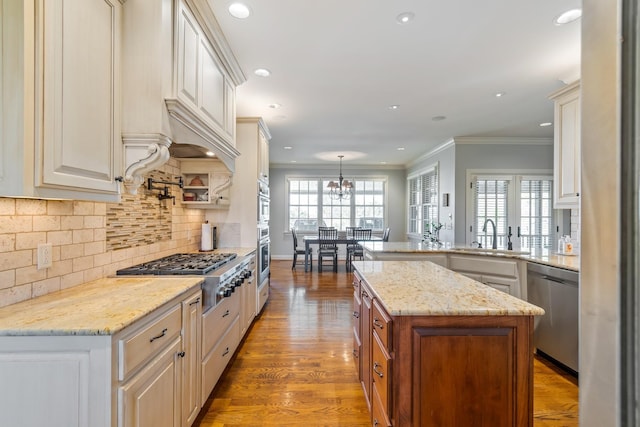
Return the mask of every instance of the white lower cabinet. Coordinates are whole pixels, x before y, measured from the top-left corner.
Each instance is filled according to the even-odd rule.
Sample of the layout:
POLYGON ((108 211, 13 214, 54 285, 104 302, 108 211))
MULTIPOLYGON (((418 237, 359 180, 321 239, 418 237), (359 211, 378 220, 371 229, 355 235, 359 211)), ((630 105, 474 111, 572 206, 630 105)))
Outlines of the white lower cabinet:
POLYGON ((522 260, 511 258, 498 259, 482 255, 467 255, 449 254, 448 268, 496 289, 522 299, 526 299, 526 262, 522 260))
POLYGON ((111 381, 110 374, 111 336, 1 336, 0 341, 0 421, 0 426, 95 427, 111 427, 111 381))
POLYGON ((258 294, 257 299, 257 313, 260 313, 262 309, 266 303, 269 297, 270 288, 269 287, 269 278, 266 278, 260 285, 257 290, 258 294))
POLYGON ((201 388, 200 383, 201 379, 200 370, 201 346, 202 342, 202 297, 200 293, 197 293, 182 302, 183 352, 184 350, 182 373, 182 426, 190 426, 195 420, 201 408, 201 400, 200 396, 201 388))
POLYGON ((118 426, 123 427, 167 427, 180 426, 180 372, 181 374, 179 355, 182 342, 179 335, 162 353, 131 379, 118 387, 118 405, 119 411, 118 426))
POLYGON ((220 303, 203 314, 202 331, 202 357, 201 382, 202 390, 201 395, 202 404, 203 406, 240 342, 240 316, 241 292, 233 292, 230 297, 222 299, 220 303))

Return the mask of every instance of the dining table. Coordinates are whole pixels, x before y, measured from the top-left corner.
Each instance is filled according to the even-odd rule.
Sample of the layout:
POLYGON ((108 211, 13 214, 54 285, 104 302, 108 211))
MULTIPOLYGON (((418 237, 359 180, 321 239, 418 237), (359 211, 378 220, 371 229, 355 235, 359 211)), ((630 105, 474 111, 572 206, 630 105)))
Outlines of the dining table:
MULTIPOLYGON (((304 270, 307 273, 309 266, 309 250, 311 245, 315 244, 319 244, 320 239, 317 234, 315 235, 306 235, 302 237, 305 247, 304 270)), ((356 240, 352 237, 347 237, 349 236, 339 234, 338 238, 333 239, 337 245, 344 244, 345 246, 349 244, 353 244, 362 241, 382 241, 382 238, 379 236, 371 236, 371 238, 365 240, 361 239, 356 240)))

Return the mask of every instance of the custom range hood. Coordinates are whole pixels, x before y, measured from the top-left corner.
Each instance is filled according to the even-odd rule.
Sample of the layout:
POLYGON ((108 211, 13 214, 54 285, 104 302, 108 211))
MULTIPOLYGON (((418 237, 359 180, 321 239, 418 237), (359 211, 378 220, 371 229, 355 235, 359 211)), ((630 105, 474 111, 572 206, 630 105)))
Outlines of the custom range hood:
POLYGON ((170 157, 169 147, 173 144, 187 144, 200 147, 215 154, 231 172, 235 172, 235 158, 240 154, 235 147, 235 89, 246 80, 206 0, 129 0, 123 4, 122 67, 122 136, 125 162, 124 181, 128 192, 134 194, 144 181, 144 174, 164 164, 170 157))

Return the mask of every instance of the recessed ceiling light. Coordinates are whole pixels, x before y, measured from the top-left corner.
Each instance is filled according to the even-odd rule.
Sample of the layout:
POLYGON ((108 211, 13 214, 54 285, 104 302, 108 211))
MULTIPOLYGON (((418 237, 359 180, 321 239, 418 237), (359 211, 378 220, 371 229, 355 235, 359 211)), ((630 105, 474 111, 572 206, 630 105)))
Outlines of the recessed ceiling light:
POLYGON ((205 154, 210 157, 214 157, 215 155, 216 154, 211 151, 207 151, 205 154))
POLYGON ((278 109, 282 107, 282 105, 277 103, 272 103, 274 104, 271 104, 267 107, 274 109, 278 109))
POLYGON ((399 105, 390 105, 388 108, 391 110, 395 110, 399 109, 399 105))
POLYGON ((396 17, 396 21, 400 24, 406 24, 413 20, 415 16, 415 14, 411 12, 405 12, 400 14, 396 17))
POLYGON ((290 150, 293 148, 290 146, 286 146, 282 148, 286 150, 290 150))
POLYGON ((387 162, 385 161, 381 161, 378 163, 383 164, 387 164, 387 162))
POLYGON ((398 147, 397 150, 400 151, 404 151, 405 149, 405 147, 398 147))
POLYGON ((495 95, 495 97, 499 98, 505 96, 506 94, 506 92, 497 92, 495 95))
POLYGON ((539 126, 542 127, 547 127, 552 125, 552 123, 550 122, 542 122, 544 123, 540 123, 539 126))
POLYGON ((432 121, 441 121, 446 119, 446 116, 434 116, 433 118, 432 116, 432 121))
POLYGON ((250 16, 250 9, 245 4, 236 2, 231 4, 230 4, 228 8, 229 13, 234 17, 240 19, 245 19, 250 16))
POLYGON ((254 74, 261 77, 266 77, 270 76, 271 72, 268 69, 264 68, 259 68, 254 70, 254 74))
POLYGON ((291 163, 297 163, 297 161, 295 160, 291 160, 291 163))
POLYGON ((561 14, 554 19, 555 25, 562 25, 570 23, 580 18, 582 14, 582 9, 571 9, 561 14))

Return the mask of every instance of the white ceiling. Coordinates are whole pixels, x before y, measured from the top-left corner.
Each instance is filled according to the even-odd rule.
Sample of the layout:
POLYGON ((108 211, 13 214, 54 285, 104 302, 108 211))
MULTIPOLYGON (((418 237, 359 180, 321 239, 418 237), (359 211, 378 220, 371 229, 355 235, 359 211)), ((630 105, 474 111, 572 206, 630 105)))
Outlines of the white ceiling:
POLYGON ((237 116, 262 116, 271 132, 270 154, 271 164, 313 164, 337 162, 339 153, 345 155, 344 164, 404 165, 454 137, 468 136, 531 137, 553 137, 553 127, 539 127, 540 122, 553 122, 553 105, 547 95, 580 76, 580 20, 563 26, 554 25, 553 19, 565 10, 581 7, 579 0, 244 0, 253 14, 244 21, 230 16, 226 9, 233 0, 209 0, 220 25, 247 79, 237 90, 237 116), (396 22, 396 15, 408 11, 415 13, 415 19, 404 26, 396 22), (273 73, 267 79, 253 74, 255 68, 267 68, 273 73), (278 109, 269 108, 274 102, 283 105, 278 109), (396 111, 388 108, 393 104, 400 105, 396 111), (434 121, 435 116, 446 116, 444 120, 434 121), (496 92, 505 92, 504 97, 495 97, 496 92))

